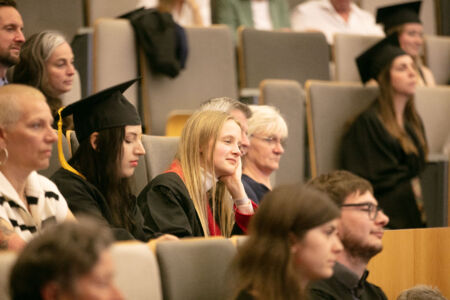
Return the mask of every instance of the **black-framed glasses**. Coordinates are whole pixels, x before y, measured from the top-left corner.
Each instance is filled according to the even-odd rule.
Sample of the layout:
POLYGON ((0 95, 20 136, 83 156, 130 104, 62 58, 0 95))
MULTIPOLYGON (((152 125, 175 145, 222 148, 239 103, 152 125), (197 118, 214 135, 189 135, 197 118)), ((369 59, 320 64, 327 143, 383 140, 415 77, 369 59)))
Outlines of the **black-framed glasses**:
POLYGON ((277 146, 275 145, 280 144, 284 149, 286 146, 286 139, 272 136, 266 137, 257 136, 252 134, 251 137, 261 140, 272 146, 277 146))
POLYGON ((363 203, 345 204, 341 205, 341 207, 355 207, 359 209, 360 211, 364 211, 368 213, 369 219, 374 220, 377 218, 379 212, 382 211, 382 208, 375 204, 365 202, 367 203, 363 203))

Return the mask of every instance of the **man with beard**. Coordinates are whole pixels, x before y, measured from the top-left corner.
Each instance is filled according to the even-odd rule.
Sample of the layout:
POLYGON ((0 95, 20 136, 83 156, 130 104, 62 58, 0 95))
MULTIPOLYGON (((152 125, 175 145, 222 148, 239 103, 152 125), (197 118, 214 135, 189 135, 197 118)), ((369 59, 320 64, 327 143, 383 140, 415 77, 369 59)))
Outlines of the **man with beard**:
POLYGON ((25 40, 22 30, 23 28, 23 23, 22 18, 16 8, 16 4, 14 0, 0 0, 0 87, 8 83, 6 79, 6 73, 8 68, 18 63, 21 48, 25 40))
POLYGON ((309 290, 310 299, 330 299, 349 300, 388 299, 379 287, 366 281, 368 274, 366 267, 371 258, 382 251, 382 239, 384 228, 390 220, 382 211, 373 195, 373 188, 368 181, 347 171, 335 171, 317 177, 311 180, 306 184, 328 194, 333 201, 341 208, 341 216, 338 228, 338 235, 345 249, 338 256, 333 275, 331 278, 312 283, 309 290))

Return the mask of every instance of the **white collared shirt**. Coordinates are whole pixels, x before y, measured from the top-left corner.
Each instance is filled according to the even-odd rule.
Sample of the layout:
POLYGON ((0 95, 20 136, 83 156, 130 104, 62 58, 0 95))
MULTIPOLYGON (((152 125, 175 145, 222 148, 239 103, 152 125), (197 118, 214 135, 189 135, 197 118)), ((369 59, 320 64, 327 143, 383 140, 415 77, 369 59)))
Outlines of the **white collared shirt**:
POLYGON ((328 0, 315 0, 300 4, 294 8, 291 14, 291 21, 292 29, 300 31, 311 30, 318 30, 324 33, 329 44, 334 44, 334 33, 342 33, 372 35, 385 36, 381 26, 377 25, 373 16, 368 12, 361 9, 352 2, 350 6, 350 13, 347 22, 338 14, 332 5, 328 0))

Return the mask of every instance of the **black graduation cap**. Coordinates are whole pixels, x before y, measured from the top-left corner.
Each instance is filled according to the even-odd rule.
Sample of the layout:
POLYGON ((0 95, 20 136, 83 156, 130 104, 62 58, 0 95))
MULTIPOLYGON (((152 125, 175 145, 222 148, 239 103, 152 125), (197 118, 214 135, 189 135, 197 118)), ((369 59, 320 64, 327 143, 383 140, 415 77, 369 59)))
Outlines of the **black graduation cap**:
POLYGON ((399 45, 398 38, 396 33, 395 33, 388 36, 377 43, 357 57, 356 61, 358 69, 362 82, 365 83, 371 79, 376 79, 379 74, 383 68, 391 62, 395 57, 406 54, 406 52, 401 49, 399 45))
POLYGON ((69 105, 62 110, 61 116, 65 117, 73 114, 74 127, 78 141, 81 141, 90 136, 91 133, 104 129, 129 125, 140 125, 141 121, 136 109, 122 94, 126 90, 139 79, 134 79, 129 81, 113 86, 69 105))
POLYGON ((378 23, 382 23, 384 26, 384 31, 387 32, 392 28, 399 26, 406 23, 421 23, 419 16, 420 9, 421 5, 421 1, 414 1, 395 5, 382 7, 377 10, 376 21, 378 23))

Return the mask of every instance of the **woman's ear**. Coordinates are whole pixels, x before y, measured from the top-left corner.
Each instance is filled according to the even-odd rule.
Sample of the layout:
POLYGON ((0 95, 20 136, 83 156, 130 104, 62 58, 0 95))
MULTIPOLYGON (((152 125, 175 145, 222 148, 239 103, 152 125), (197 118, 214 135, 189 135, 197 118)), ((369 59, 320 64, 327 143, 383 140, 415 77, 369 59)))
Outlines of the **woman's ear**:
POLYGON ((293 254, 299 251, 300 245, 298 242, 299 242, 299 238, 293 233, 291 231, 288 235, 289 242, 289 246, 291 251, 293 254))
POLYGON ((95 132, 91 134, 89 138, 90 138, 90 142, 91 146, 94 150, 97 150, 98 133, 98 132, 95 132))
POLYGON ((56 300, 60 298, 61 293, 61 289, 58 283, 57 283, 53 281, 46 283, 42 288, 40 292, 41 292, 41 298, 44 300, 56 300))

